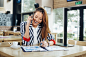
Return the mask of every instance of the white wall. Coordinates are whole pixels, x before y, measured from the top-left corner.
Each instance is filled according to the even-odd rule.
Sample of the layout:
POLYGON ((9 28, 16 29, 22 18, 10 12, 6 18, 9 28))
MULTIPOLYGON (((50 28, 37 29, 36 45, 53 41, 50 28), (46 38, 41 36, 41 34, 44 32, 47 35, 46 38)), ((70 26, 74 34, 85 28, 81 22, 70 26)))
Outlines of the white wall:
POLYGON ((52 33, 53 26, 52 28, 53 24, 53 0, 42 0, 42 7, 48 6, 46 7, 51 7, 51 14, 48 14, 49 27, 52 33))
POLYGON ((39 3, 40 8, 42 5, 42 0, 35 0, 36 3, 39 3))
POLYGON ((4 0, 4 8, 1 10, 0 11, 1 13, 5 13, 6 11, 10 11, 10 14, 13 14, 13 0, 12 0, 8 2, 8 0, 4 0))

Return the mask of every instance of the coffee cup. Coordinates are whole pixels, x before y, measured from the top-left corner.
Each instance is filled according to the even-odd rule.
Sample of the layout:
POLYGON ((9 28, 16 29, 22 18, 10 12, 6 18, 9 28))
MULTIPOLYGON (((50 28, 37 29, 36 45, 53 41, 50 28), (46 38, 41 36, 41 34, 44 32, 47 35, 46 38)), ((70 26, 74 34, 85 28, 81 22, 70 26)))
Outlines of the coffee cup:
POLYGON ((18 42, 13 42, 12 44, 13 46, 17 46, 18 44, 18 42))

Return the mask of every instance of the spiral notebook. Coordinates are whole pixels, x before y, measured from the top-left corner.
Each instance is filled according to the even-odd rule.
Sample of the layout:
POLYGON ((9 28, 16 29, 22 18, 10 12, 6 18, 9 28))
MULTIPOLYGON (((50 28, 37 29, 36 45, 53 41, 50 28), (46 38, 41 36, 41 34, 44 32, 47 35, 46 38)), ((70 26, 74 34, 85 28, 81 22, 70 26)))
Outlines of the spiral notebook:
POLYGON ((57 46, 44 47, 40 46, 27 46, 25 47, 21 47, 21 49, 25 52, 43 52, 50 51, 54 51, 59 50, 57 51, 61 50, 66 51, 69 49, 57 46))

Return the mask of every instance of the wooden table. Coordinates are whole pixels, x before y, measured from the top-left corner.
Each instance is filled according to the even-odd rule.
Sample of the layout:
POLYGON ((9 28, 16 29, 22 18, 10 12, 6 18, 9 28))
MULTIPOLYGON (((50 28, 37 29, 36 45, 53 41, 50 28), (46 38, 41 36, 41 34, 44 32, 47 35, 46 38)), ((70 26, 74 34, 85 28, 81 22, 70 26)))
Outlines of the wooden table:
POLYGON ((20 45, 22 45, 22 40, 21 36, 0 36, 0 41, 6 42, 10 42, 10 43, 14 41, 20 42, 20 45))
POLYGON ((12 34, 13 36, 14 32, 12 31, 2 31, 4 32, 4 36, 9 36, 9 34, 12 34))
POLYGON ((4 41, 3 40, 3 38, 0 38, 0 42, 4 41))
POLYGON ((15 32, 11 31, 3 31, 5 36, 9 36, 11 34, 15 36, 17 35, 21 36, 21 35, 20 31, 15 32))
POLYGON ((10 47, 12 45, 8 42, 1 42, 0 45, 0 47, 10 47))
POLYGON ((70 50, 66 51, 54 51, 40 52, 23 52, 21 48, 17 49, 13 49, 10 47, 0 47, 0 51, 2 54, 0 54, 1 55, 3 56, 3 53, 7 56, 12 57, 76 57, 86 55, 86 46, 80 46, 76 45, 73 47, 64 47, 70 50), (7 54, 8 55, 6 55, 6 54, 7 54))
POLYGON ((3 36, 3 31, 0 31, 0 35, 3 36))
POLYGON ((14 32, 14 36, 19 35, 21 36, 21 33, 19 32, 14 32))

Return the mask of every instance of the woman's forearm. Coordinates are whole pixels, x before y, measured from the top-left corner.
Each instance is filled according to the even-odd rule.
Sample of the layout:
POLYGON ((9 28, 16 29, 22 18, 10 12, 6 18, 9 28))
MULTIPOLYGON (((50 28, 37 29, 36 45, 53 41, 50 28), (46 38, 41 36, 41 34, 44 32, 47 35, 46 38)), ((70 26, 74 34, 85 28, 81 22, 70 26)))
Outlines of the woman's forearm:
POLYGON ((25 35, 24 36, 25 38, 29 38, 30 37, 29 34, 29 27, 31 23, 31 20, 33 20, 33 17, 32 19, 30 15, 27 20, 27 24, 25 28, 26 28, 25 35))
POLYGON ((29 38, 30 37, 29 34, 29 25, 26 25, 25 29, 26 29, 24 36, 25 38, 29 38))

